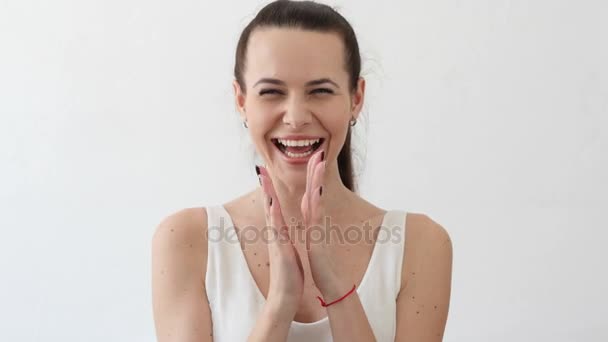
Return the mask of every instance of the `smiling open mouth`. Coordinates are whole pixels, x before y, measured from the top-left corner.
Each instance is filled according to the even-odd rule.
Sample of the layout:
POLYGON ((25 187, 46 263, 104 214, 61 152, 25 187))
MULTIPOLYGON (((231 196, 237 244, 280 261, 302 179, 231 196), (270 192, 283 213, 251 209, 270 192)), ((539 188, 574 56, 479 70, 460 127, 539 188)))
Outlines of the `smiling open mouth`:
POLYGON ((282 153, 291 158, 301 158, 306 157, 312 154, 323 144, 324 138, 293 140, 273 138, 271 140, 273 143, 282 153))

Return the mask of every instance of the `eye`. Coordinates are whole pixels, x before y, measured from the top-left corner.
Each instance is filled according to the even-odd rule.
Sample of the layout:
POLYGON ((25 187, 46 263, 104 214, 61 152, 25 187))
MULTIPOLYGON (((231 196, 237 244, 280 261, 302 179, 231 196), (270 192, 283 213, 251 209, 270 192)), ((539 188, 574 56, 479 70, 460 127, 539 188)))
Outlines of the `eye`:
POLYGON ((276 89, 262 89, 259 93, 260 96, 262 96, 266 94, 281 94, 283 93, 276 89))
POLYGON ((332 94, 334 93, 333 90, 332 90, 328 88, 317 88, 312 91, 312 93, 325 93, 332 94))

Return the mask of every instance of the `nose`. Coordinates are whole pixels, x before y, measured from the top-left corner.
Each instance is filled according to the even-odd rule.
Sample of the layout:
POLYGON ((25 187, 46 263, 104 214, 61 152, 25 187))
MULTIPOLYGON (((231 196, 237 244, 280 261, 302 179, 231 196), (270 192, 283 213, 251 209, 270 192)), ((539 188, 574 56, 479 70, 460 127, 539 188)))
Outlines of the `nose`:
POLYGON ((301 100, 294 96, 289 102, 286 107, 285 113, 283 116, 283 123, 293 127, 294 128, 298 128, 310 124, 312 120, 312 114, 308 110, 305 102, 301 100))

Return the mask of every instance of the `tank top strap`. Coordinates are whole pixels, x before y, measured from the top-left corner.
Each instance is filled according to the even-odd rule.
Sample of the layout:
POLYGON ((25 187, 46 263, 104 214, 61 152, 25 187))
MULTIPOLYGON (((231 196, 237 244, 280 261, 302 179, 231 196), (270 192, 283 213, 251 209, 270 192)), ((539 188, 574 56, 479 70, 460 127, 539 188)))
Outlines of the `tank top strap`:
POLYGON ((250 331, 263 305, 264 298, 259 295, 257 287, 254 282, 244 257, 243 252, 231 219, 222 204, 206 207, 208 219, 208 241, 207 268, 205 276, 205 285, 210 307, 215 317, 214 326, 220 330, 230 331, 230 325, 234 324, 231 319, 235 313, 243 314, 244 319, 240 322, 245 329, 250 331))
POLYGON ((379 229, 371 259, 364 279, 361 284, 363 295, 368 295, 377 299, 380 293, 386 296, 386 300, 396 300, 401 286, 401 277, 403 261, 405 241, 405 220, 407 212, 400 210, 388 210, 379 229))
POLYGON ((406 212, 399 210, 390 210, 386 213, 381 225, 367 270, 358 290, 359 296, 377 341, 393 341, 396 333, 396 301, 401 285, 401 278, 405 241, 405 224, 406 212))

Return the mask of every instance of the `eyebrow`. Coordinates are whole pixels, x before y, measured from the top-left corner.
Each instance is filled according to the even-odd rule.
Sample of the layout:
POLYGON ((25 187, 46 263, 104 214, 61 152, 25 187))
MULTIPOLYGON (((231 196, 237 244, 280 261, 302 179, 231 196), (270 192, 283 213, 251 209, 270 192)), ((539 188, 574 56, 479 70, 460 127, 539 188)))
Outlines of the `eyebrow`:
MULTIPOLYGON (((312 80, 306 83, 306 86, 312 86, 327 83, 333 84, 335 87, 340 88, 338 84, 332 80, 328 78, 322 78, 320 79, 312 80)), ((278 79, 270 78, 262 78, 255 83, 253 87, 257 86, 259 84, 263 83, 267 83, 284 86, 287 84, 283 81, 278 79)))

